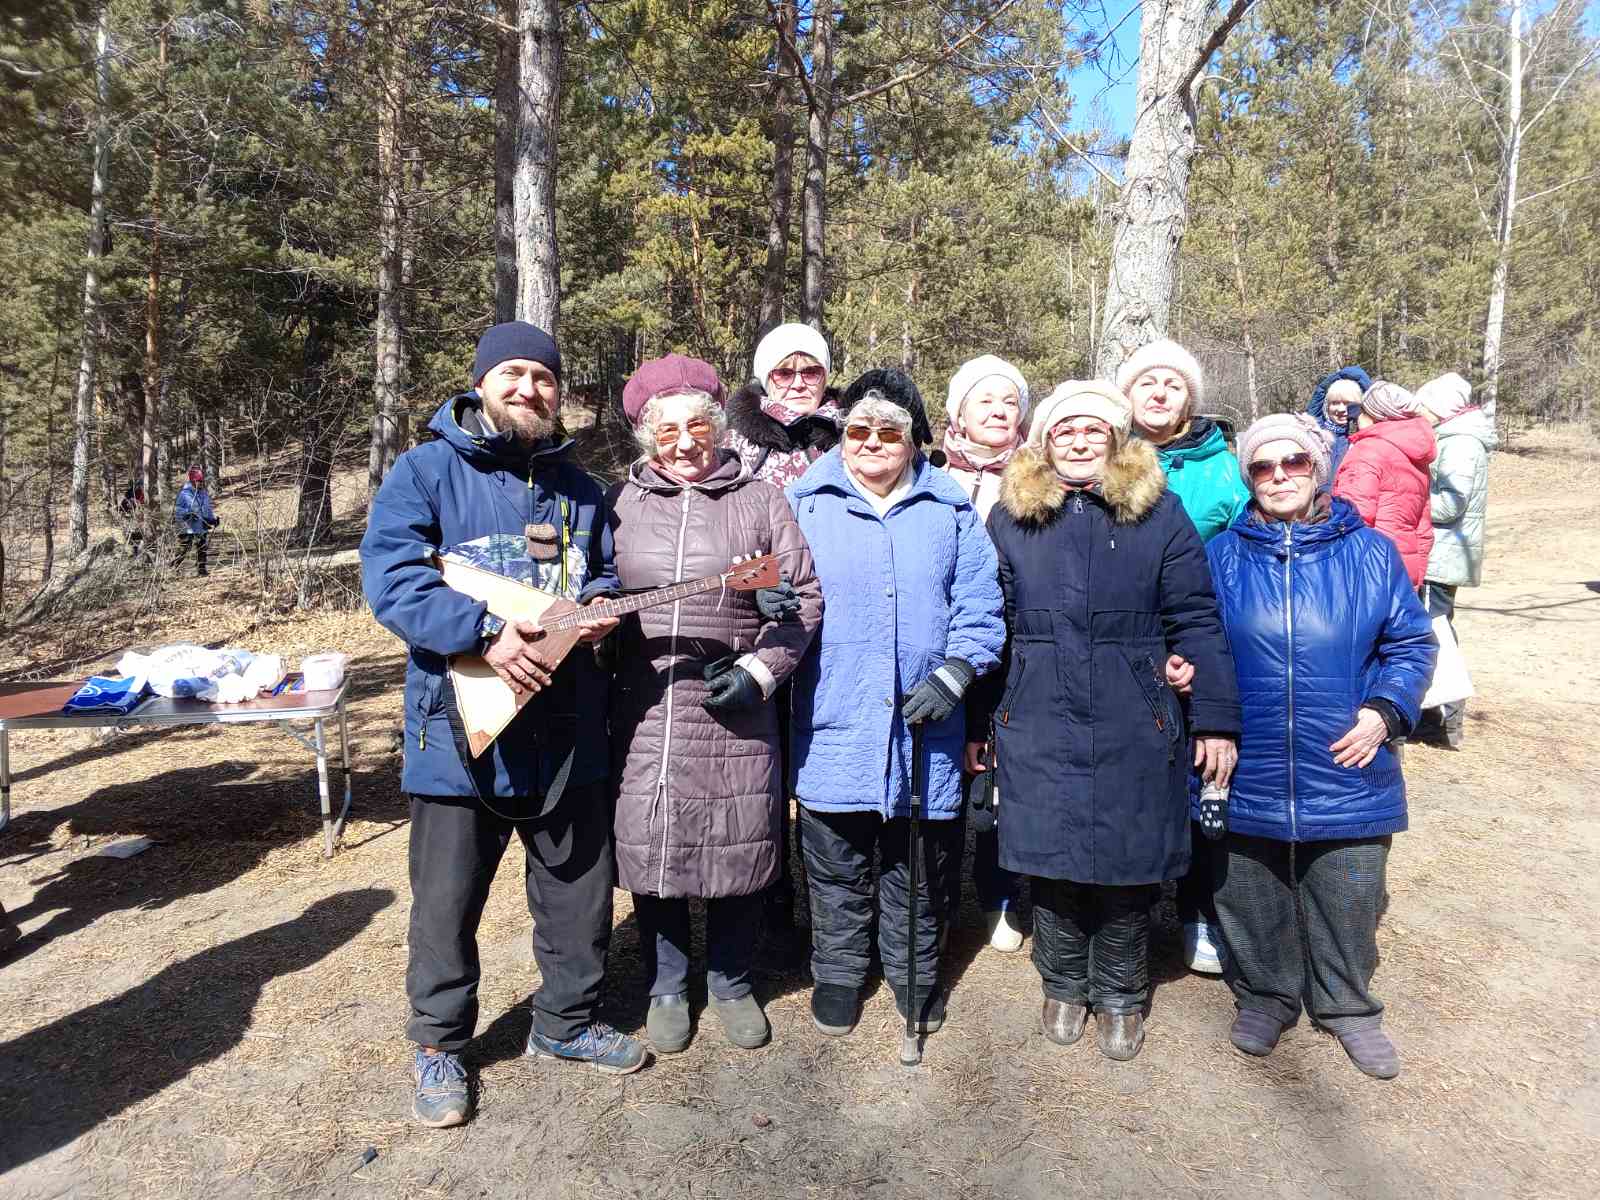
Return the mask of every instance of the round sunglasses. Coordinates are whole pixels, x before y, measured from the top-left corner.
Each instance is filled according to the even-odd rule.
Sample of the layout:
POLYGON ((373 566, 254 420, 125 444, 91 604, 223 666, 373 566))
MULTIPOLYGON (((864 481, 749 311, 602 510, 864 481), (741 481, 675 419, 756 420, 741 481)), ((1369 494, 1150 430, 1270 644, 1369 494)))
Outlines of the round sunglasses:
POLYGON ((793 383, 797 375, 808 386, 820 385, 826 377, 826 370, 819 365, 811 365, 797 370, 790 368, 776 368, 769 373, 769 380, 778 387, 785 388, 793 383))

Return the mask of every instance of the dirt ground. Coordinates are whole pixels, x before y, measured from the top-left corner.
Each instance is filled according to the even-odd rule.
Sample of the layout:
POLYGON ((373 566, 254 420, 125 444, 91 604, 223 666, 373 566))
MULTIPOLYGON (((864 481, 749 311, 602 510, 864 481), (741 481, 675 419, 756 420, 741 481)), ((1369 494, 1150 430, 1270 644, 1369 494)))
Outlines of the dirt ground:
MULTIPOLYGON (((1400 1079, 1382 1084, 1358 1075, 1334 1041, 1301 1025, 1269 1060, 1244 1059, 1225 1040, 1233 1007, 1221 983, 1182 970, 1169 906, 1153 964, 1157 984, 1145 1051, 1129 1065, 1103 1060, 1090 1038, 1063 1050, 1038 1033, 1039 982, 1027 956, 986 951, 970 897, 952 946, 950 1019, 915 1072, 899 1068, 893 999, 877 985, 854 1037, 828 1040, 810 1027, 806 975, 777 947, 766 948, 757 985, 775 1029, 767 1049, 735 1051, 710 1022, 688 1051, 622 1080, 519 1057, 536 977, 515 863, 500 872, 484 925, 479 1114, 460 1131, 430 1132, 412 1126, 405 1022, 406 808, 398 789, 401 647, 363 612, 255 616, 242 576, 171 589, 162 612, 109 611, 0 643, 0 679, 76 676, 131 644, 200 637, 292 654, 337 647, 354 654, 355 815, 336 859, 321 859, 312 762, 291 740, 261 729, 181 729, 110 736, 21 732, 12 739, 14 822, 0 837, 0 897, 26 935, 0 962, 0 1196, 649 1197, 997 1197, 1195 1195, 1418 1197, 1591 1196, 1600 1191, 1600 970, 1594 663, 1600 655, 1600 446, 1575 433, 1541 433, 1494 457, 1490 557, 1483 587, 1463 594, 1459 625, 1478 688, 1462 752, 1410 748, 1411 832, 1395 839, 1377 985, 1405 1063, 1400 1079), (131 860, 96 856, 108 844, 141 834, 157 844, 131 860)), ((627 1031, 643 1027, 637 928, 620 893, 605 1015, 627 1031)))

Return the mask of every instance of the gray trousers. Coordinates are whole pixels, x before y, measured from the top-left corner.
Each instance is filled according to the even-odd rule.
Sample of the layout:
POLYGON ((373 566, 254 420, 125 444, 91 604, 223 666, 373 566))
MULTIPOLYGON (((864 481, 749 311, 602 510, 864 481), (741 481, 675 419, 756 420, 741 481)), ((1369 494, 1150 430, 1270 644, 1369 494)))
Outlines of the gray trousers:
POLYGON ((1385 866, 1392 838, 1291 843, 1230 833, 1213 859, 1217 910, 1230 955, 1224 974, 1239 1007, 1263 1011, 1286 1025, 1295 1024, 1304 1008, 1317 1026, 1337 1035, 1380 1025, 1383 1006, 1368 989, 1377 963, 1376 926, 1385 891, 1385 866))
POLYGON ((600 997, 611 930, 614 867, 611 838, 612 817, 603 785, 569 786, 553 811, 535 819, 506 819, 541 806, 512 798, 491 801, 506 817, 497 816, 473 798, 411 795, 409 867, 412 894, 406 986, 412 1009, 407 1036, 418 1044, 458 1052, 470 1042, 477 1023, 480 964, 476 934, 499 862, 515 834, 523 843, 526 902, 534 920, 533 949, 542 982, 532 1001, 535 1030, 559 1042, 574 1037, 594 1021, 600 997))
MULTIPOLYGON (((752 895, 705 898, 707 993, 716 1000, 734 1000, 752 994, 751 969, 761 924, 762 908, 771 889, 752 895)), ((632 897, 640 935, 641 954, 651 997, 687 993, 691 951, 691 924, 690 901, 686 898, 667 898, 635 893, 632 897)))

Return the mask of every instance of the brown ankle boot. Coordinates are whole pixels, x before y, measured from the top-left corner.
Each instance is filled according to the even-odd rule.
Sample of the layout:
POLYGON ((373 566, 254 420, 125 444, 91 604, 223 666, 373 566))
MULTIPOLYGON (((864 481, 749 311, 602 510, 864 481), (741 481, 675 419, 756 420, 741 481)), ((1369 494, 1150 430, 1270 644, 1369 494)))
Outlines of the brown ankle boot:
POLYGON ((1101 1052, 1111 1059, 1122 1061, 1131 1060, 1139 1053, 1144 1041, 1144 1020, 1142 1012, 1108 1012, 1103 1010, 1096 1013, 1098 1039, 1101 1052))
POLYGON ((1044 1035, 1051 1041, 1062 1046, 1071 1045, 1081 1038, 1087 1022, 1087 1010, 1086 1005, 1047 999, 1043 1003, 1041 1022, 1044 1035))

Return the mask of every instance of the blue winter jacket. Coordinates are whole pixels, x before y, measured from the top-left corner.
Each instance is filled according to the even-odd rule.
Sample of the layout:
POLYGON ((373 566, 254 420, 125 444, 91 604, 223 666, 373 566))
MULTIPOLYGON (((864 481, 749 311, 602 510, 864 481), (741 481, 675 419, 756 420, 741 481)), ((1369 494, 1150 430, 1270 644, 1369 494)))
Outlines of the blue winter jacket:
POLYGON ((203 488, 198 488, 191 482, 186 482, 175 497, 174 516, 182 532, 193 535, 204 535, 219 522, 215 516, 209 492, 203 488))
POLYGON ((1350 380, 1358 384, 1364 394, 1371 386, 1371 380, 1367 373, 1359 366, 1352 365, 1343 367, 1324 376, 1316 386, 1305 410, 1334 438, 1330 456, 1330 481, 1336 474, 1339 466, 1348 449, 1348 423, 1342 424, 1331 421, 1326 414, 1325 404, 1327 391, 1335 383, 1341 380, 1350 380))
POLYGON ((378 621, 409 645, 405 698, 403 790, 416 795, 545 797, 570 755, 569 787, 604 780, 609 764, 606 724, 608 684, 587 647, 577 647, 559 667, 550 686, 534 696, 484 754, 473 760, 466 751, 446 671, 447 655, 477 651, 486 604, 448 588, 429 559, 442 551, 548 591, 575 599, 619 587, 602 486, 569 460, 571 441, 540 443, 531 453, 507 433, 491 433, 480 417, 481 400, 472 392, 444 403, 429 424, 438 439, 409 450, 396 461, 374 500, 361 547, 364 591, 378 621), (543 562, 528 556, 525 526, 544 523, 560 531, 561 553, 543 562))
POLYGON ((1334 497, 1326 519, 1316 523, 1276 523, 1258 519, 1253 508, 1206 548, 1237 672, 1243 719, 1238 762, 1231 784, 1229 819, 1233 832, 1288 842, 1380 837, 1407 828, 1406 794, 1399 761, 1387 743, 1365 769, 1338 766, 1329 748, 1355 725, 1359 708, 1375 698, 1386 701, 1413 726, 1434 667, 1436 644, 1429 619, 1412 586, 1393 541, 1366 527, 1353 505, 1334 497))
MULTIPOLYGON (((888 817, 909 814, 910 735, 900 713, 903 699, 950 657, 963 659, 981 676, 997 666, 1005 635, 995 552, 968 495, 944 472, 919 455, 910 492, 881 518, 847 478, 838 447, 819 459, 785 492, 811 549, 825 601, 821 627, 796 673, 792 714, 796 794, 804 806, 818 811, 873 811, 888 817)), ((953 819, 961 806, 961 765, 966 723, 962 705, 943 721, 926 726, 925 745, 928 756, 925 815, 953 819)))

